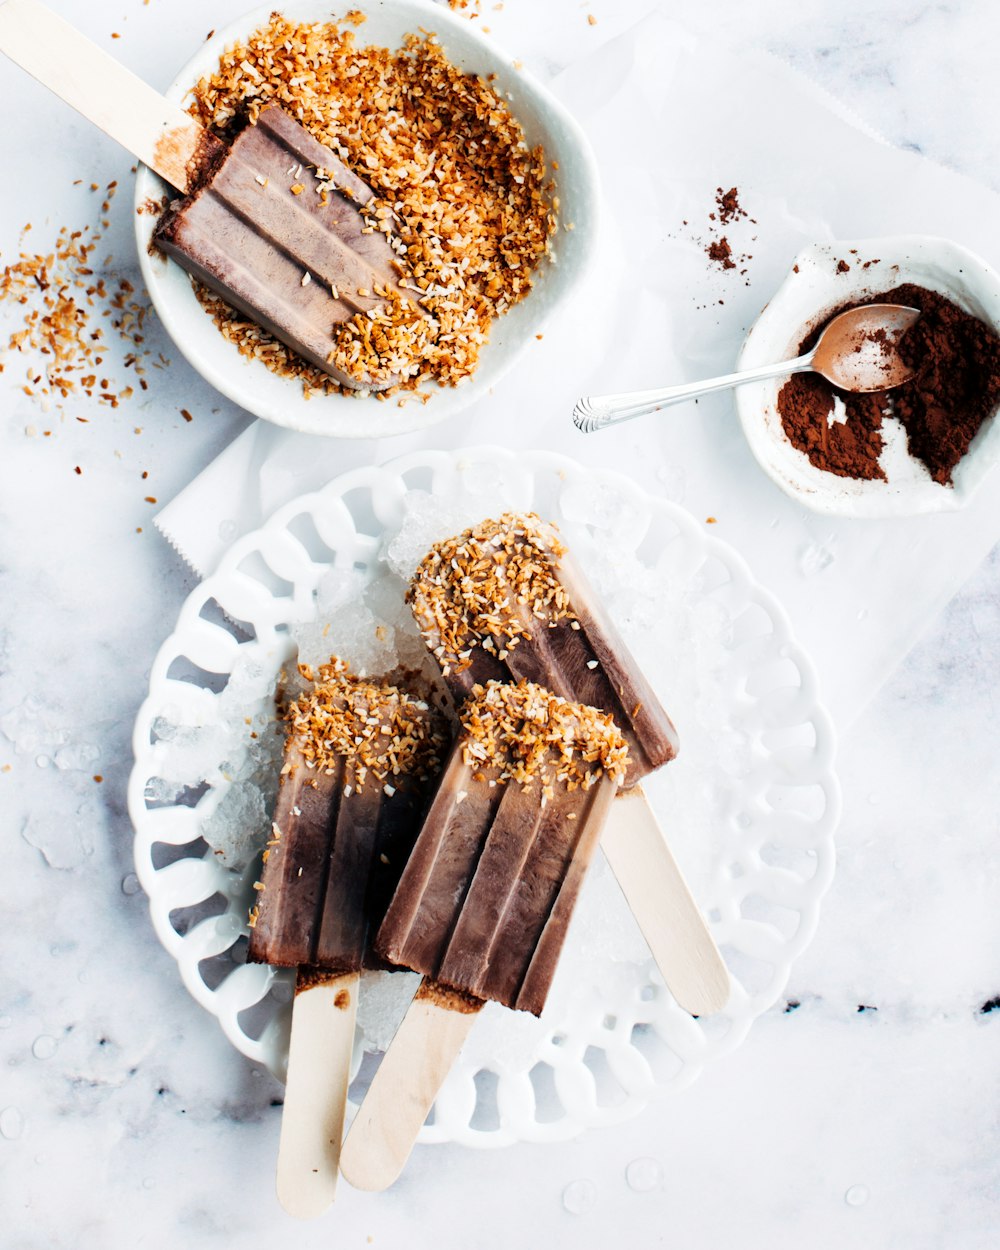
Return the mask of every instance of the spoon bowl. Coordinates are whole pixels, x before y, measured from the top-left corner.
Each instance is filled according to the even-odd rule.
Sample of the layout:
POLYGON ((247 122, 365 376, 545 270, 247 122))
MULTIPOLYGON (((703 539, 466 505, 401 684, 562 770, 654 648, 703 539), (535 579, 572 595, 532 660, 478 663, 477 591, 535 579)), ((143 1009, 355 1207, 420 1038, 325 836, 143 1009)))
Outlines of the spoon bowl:
MULTIPOLYGON (((791 258, 785 278, 773 292, 748 333, 737 361, 737 369, 753 369, 796 354, 839 309, 867 306, 899 286, 911 284, 937 292, 1000 333, 1000 275, 986 260, 951 240, 927 235, 899 235, 856 239, 839 239, 807 245, 791 258), (850 269, 843 268, 843 257, 851 257, 850 269)), ((741 386, 734 393, 737 415, 752 456, 768 479, 800 506, 820 514, 856 518, 881 518, 952 512, 970 505, 1000 462, 1000 407, 988 417, 953 473, 950 486, 935 482, 924 465, 911 456, 902 430, 890 415, 884 423, 885 444, 880 460, 885 479, 858 479, 836 475, 816 466, 786 435, 778 399, 785 380, 779 376, 755 385, 741 386)))
POLYGON ((573 409, 574 425, 587 434, 712 392, 812 369, 843 390, 863 392, 885 391, 908 380, 914 372, 897 353, 901 337, 920 316, 920 310, 893 304, 870 304, 846 310, 829 321, 812 350, 791 360, 674 387, 580 398, 573 409))

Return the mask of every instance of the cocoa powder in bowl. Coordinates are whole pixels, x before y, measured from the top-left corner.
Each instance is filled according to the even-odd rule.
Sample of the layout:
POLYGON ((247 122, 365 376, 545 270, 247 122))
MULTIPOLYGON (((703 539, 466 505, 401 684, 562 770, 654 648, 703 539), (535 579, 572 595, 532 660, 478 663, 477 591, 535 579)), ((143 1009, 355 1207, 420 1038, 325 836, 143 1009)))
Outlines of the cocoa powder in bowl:
MULTIPOLYGON (((934 482, 950 485, 953 471, 985 420, 1000 406, 1000 338, 993 329, 939 293, 909 282, 836 309, 827 320, 848 308, 870 303, 896 303, 921 309, 921 318, 900 338, 899 353, 917 371, 910 381, 889 392, 863 394, 840 391, 814 372, 792 375, 778 393, 778 410, 786 436, 816 467, 839 476, 868 480, 886 479, 878 460, 885 443, 881 425, 885 416, 897 417, 906 433, 909 454, 925 465, 934 482), (844 420, 831 422, 837 397, 843 404, 844 420)), ((811 350, 826 321, 804 338, 798 354, 811 350)))

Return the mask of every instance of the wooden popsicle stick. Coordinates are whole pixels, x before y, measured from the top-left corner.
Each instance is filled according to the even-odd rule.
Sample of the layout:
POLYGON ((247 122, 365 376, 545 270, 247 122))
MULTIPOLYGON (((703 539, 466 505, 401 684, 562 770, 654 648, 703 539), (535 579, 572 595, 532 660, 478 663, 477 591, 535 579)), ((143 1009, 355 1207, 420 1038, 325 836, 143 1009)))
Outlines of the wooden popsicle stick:
POLYGON ((322 1214, 334 1200, 338 1178, 344 1118, 354 1040, 359 974, 329 975, 315 969, 301 968, 297 978, 293 1010, 288 1070, 277 1163, 277 1195, 287 1213, 306 1220, 322 1214))
POLYGON ((601 837, 601 846, 670 991, 680 1005, 694 1016, 709 1015, 724 1008, 730 993, 729 974, 704 919, 661 830, 644 792, 638 784, 616 796, 601 837))
POLYGON ((378 1192, 387 1188, 399 1177, 437 1095, 480 1010, 482 1001, 446 988, 425 978, 391 1041, 344 1142, 340 1162, 343 1175, 356 1188, 378 1192))
POLYGON ((0 5, 0 50, 53 92, 181 191, 188 191, 188 169, 213 138, 195 119, 164 97, 37 0, 5 0, 0 5))

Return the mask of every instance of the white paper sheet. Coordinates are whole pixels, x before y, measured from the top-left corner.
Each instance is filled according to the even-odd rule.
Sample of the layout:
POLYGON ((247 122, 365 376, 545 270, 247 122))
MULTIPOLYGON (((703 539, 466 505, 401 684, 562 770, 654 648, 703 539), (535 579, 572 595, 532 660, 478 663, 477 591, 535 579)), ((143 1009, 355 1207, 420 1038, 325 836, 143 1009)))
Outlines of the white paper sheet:
POLYGON ((743 336, 786 272, 795 253, 809 242, 916 232, 949 236, 997 264, 1000 198, 986 188, 860 130, 818 88, 771 57, 728 50, 655 14, 561 75, 552 85, 588 131, 602 168, 608 206, 598 264, 587 289, 532 350, 521 368, 475 409, 422 434, 378 442, 348 442, 300 436, 260 423, 250 428, 156 518, 158 526, 198 571, 210 573, 233 538, 259 525, 278 505, 354 466, 381 461, 418 446, 451 448, 486 443, 555 449, 593 465, 617 469, 715 523, 714 532, 740 549, 759 579, 781 599, 819 669, 831 711, 841 727, 849 723, 1000 536, 1000 494, 988 484, 962 513, 877 521, 838 519, 811 514, 784 496, 759 470, 743 440, 728 393, 588 437, 574 431, 569 414, 576 396, 691 380, 731 371, 743 336), (750 217, 724 229, 734 251, 752 258, 724 273, 706 257, 716 188, 733 186, 750 217))

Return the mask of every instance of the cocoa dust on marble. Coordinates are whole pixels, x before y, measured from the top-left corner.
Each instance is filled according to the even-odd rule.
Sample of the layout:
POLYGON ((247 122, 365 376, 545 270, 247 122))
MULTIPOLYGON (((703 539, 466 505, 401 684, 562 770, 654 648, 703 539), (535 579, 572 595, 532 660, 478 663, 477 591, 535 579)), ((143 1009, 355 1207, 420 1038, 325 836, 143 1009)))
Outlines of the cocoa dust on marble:
MULTIPOLYGON (((753 258, 752 254, 742 249, 737 239, 742 221, 756 226, 756 220, 750 217, 740 202, 739 191, 736 186, 727 189, 720 186, 715 190, 712 210, 707 213, 708 227, 708 236, 695 236, 694 240, 701 248, 712 266, 724 272, 738 270, 740 276, 745 278, 747 274, 747 263, 753 258)), ((686 228, 690 228, 691 223, 686 219, 681 224, 686 228)), ((757 240, 755 234, 749 242, 757 240)))

